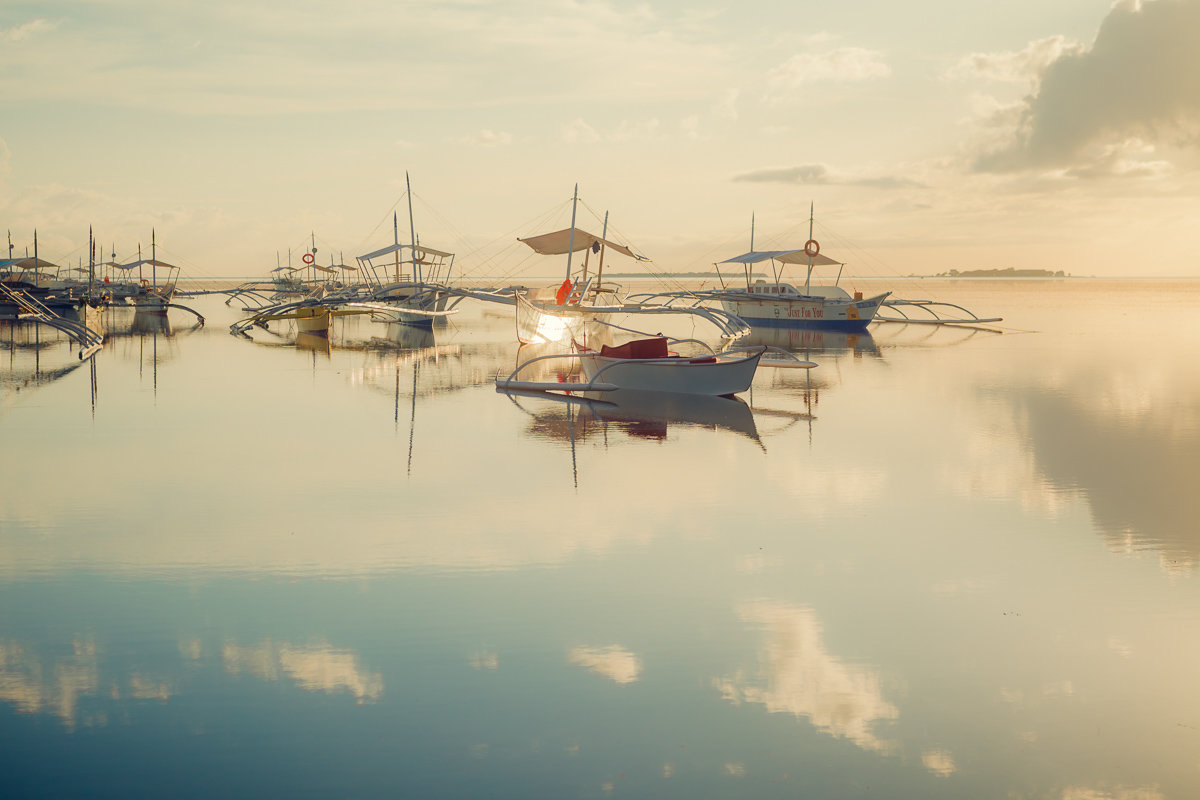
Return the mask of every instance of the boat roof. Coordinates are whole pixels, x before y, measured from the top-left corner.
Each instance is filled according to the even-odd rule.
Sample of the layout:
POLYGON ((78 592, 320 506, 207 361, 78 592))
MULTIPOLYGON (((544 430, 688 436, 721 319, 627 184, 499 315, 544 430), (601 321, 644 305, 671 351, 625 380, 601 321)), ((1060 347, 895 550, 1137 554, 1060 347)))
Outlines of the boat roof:
POLYGON ((171 269, 180 269, 176 266, 156 259, 144 259, 125 264, 116 264, 115 267, 120 269, 129 270, 139 267, 145 266, 160 267, 171 269))
POLYGON ((59 266, 38 257, 24 257, 22 258, 0 260, 0 267, 27 269, 38 269, 48 267, 55 267, 59 266))
MULTIPOLYGON (((804 248, 792 250, 760 251, 752 251, 726 260, 718 263, 753 264, 772 259, 789 264, 810 264, 810 257, 806 254, 804 248)), ((815 266, 823 266, 840 265, 845 264, 819 253, 811 257, 811 263, 815 266)))
POLYGON ((572 248, 571 227, 559 231, 526 238, 519 238, 520 241, 526 244, 539 254, 548 255, 562 255, 569 251, 578 252, 589 248, 598 243, 632 258, 642 260, 628 247, 597 236, 579 228, 574 228, 574 240, 572 248))
POLYGON ((453 255, 452 253, 441 251, 422 245, 398 244, 392 244, 373 252, 357 257, 361 260, 370 260, 383 256, 401 252, 406 249, 411 249, 422 255, 429 255, 441 257, 449 257, 453 255))

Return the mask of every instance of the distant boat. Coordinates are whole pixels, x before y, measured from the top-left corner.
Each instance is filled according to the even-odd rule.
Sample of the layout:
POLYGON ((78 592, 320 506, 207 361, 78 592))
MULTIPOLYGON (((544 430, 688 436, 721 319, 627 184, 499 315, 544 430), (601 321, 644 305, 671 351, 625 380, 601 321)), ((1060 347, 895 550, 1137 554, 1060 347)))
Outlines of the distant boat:
POLYGON ((814 267, 840 267, 845 264, 820 253, 820 245, 812 236, 812 216, 810 210, 810 237, 802 247, 788 250, 754 251, 752 234, 750 251, 718 263, 735 264, 743 266, 746 277, 746 288, 728 288, 705 293, 710 299, 717 300, 726 311, 738 316, 752 326, 771 326, 828 329, 851 332, 865 330, 891 293, 884 292, 865 299, 860 291, 852 295, 839 286, 836 279, 832 284, 813 284, 812 279, 814 267), (783 265, 807 265, 807 273, 802 289, 780 280, 783 265), (758 279, 751 282, 750 266, 770 261, 773 280, 758 279))

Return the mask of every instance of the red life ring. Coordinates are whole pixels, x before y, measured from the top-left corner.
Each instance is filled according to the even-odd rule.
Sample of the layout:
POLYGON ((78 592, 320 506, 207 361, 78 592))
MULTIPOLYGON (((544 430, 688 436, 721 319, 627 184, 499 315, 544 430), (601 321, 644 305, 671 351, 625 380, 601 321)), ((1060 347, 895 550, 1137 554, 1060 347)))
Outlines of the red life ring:
POLYGON ((804 246, 804 251, 807 256, 811 258, 819 254, 820 246, 818 242, 814 239, 809 239, 804 246))
POLYGON ((304 263, 309 265, 313 264, 315 260, 314 256, 310 253, 305 253, 302 259, 304 263))

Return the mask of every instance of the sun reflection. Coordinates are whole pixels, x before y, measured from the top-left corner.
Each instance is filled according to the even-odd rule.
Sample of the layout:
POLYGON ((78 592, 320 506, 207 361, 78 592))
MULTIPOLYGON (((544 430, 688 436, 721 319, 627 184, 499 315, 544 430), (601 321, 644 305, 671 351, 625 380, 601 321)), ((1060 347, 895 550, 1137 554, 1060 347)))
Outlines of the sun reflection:
POLYGON ((766 629, 767 640, 761 654, 758 680, 739 671, 735 676, 714 681, 716 687, 730 703, 760 703, 770 712, 806 717, 818 729, 835 737, 848 739, 865 750, 885 752, 891 747, 871 730, 877 721, 897 719, 899 711, 883 698, 878 672, 868 666, 843 663, 827 652, 822 639, 822 627, 812 609, 765 601, 756 601, 737 608, 740 619, 766 629))

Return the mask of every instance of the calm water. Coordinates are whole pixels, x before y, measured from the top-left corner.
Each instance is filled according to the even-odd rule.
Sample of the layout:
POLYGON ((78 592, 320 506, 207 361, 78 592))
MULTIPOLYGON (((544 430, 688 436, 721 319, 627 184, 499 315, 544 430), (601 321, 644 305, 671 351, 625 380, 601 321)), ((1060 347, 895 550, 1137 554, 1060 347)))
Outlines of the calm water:
POLYGON ((0 792, 5 796, 350 797, 680 797, 1184 799, 1200 795, 1200 282, 968 282, 905 285, 901 296, 933 295, 1003 318, 1002 333, 875 325, 870 336, 800 335, 782 341, 821 364, 810 373, 762 371, 743 402, 663 406, 635 397, 593 408, 496 394, 491 381, 515 365, 513 322, 500 308, 467 308, 430 340, 384 343, 385 328, 361 319, 340 322, 329 348, 256 331, 253 343, 227 335, 238 314, 213 296, 187 301, 209 318, 203 329, 174 311, 167 331, 124 311, 108 314, 109 343, 83 365, 65 340, 27 327, 0 330, 0 792))

